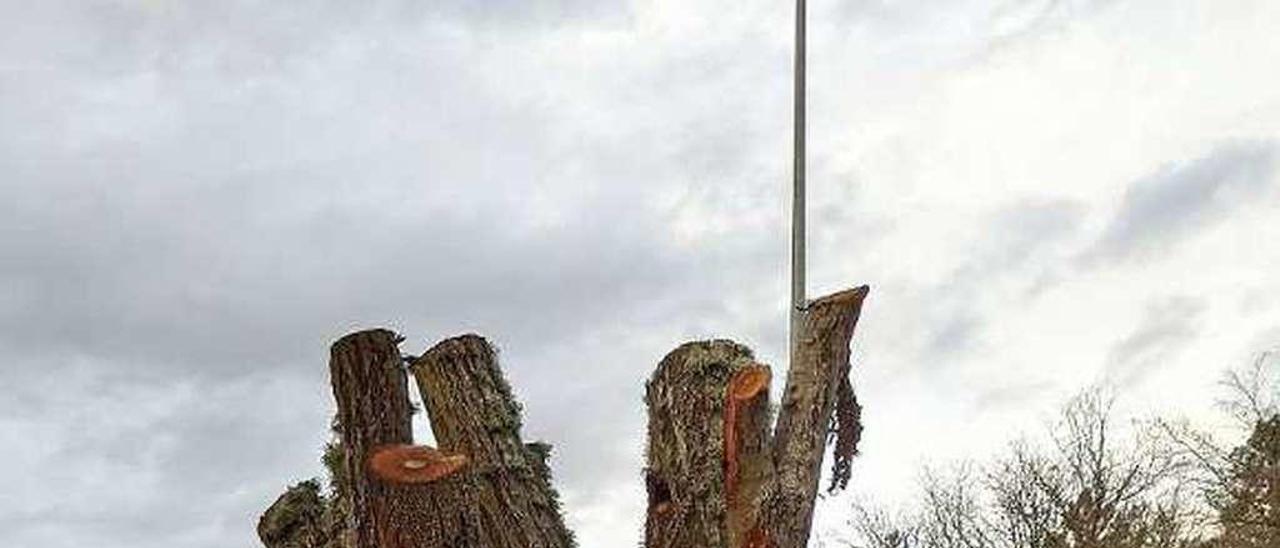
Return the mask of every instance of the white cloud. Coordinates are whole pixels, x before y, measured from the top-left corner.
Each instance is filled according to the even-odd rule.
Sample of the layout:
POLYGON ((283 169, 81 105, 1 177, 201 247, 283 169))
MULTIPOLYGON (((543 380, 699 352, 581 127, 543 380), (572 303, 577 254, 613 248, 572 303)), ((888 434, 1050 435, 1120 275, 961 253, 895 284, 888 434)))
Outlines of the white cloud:
MULTIPOLYGON (((253 545, 253 518, 286 481, 317 472, 317 445, 325 430, 324 348, 344 330, 383 324, 406 332, 410 351, 458 331, 477 330, 494 339, 527 410, 528 434, 556 444, 554 466, 584 547, 635 543, 639 529, 643 380, 663 353, 688 338, 732 335, 777 367, 783 354, 790 103, 790 7, 785 2, 667 1, 485 4, 345 3, 53 2, 5 7, 0 26, 0 226, 0 355, 11 365, 0 378, 26 395, 19 406, 0 406, 0 428, 34 443, 0 459, 0 471, 35 466, 77 437, 86 468, 109 471, 120 459, 92 457, 122 440, 185 440, 199 430, 201 453, 226 459, 180 528, 161 532, 80 512, 70 524, 0 497, 0 542, 49 546, 140 546, 146 541, 193 546, 253 545), (84 380, 50 388, 50 377, 99 379, 106 389, 69 413, 84 380), (273 449, 252 458, 272 463, 248 476, 245 445, 273 449), (87 412, 97 433, 72 436, 87 412), (209 402, 189 392, 197 381, 209 402)), ((853 494, 900 499, 922 460, 982 454, 1055 407, 1059 398, 1106 376, 1111 361, 1153 324, 1196 330, 1179 351, 1159 354, 1129 390, 1135 409, 1207 413, 1214 376, 1274 341, 1280 321, 1277 280, 1275 165, 1221 152, 1280 138, 1274 2, 1063 1, 918 3, 811 1, 811 294, 869 282, 873 288, 855 343, 855 374, 868 424, 853 494), (1205 218, 1144 204, 1144 189, 1207 157, 1241 178, 1205 218), (1126 261, 1077 262, 1097 242, 1132 242, 1173 232, 1178 243, 1126 261), (1197 302, 1192 323, 1161 318, 1160 302, 1197 302)), ((183 488, 164 477, 190 455, 162 446, 116 495, 131 509, 163 504, 183 488)), ((824 527, 839 521, 839 497, 823 504, 824 527)))

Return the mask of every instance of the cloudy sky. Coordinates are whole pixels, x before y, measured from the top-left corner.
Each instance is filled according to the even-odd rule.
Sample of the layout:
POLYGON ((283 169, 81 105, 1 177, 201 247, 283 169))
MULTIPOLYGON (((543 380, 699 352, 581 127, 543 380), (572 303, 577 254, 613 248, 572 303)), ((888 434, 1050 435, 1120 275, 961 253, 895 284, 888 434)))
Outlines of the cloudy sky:
MULTIPOLYGON (((660 356, 684 340, 722 336, 746 342, 768 363, 782 364, 786 322, 791 2, 759 0, 227 1, 164 0, 0 0, 0 435, 0 545, 19 547, 252 547, 256 517, 287 484, 321 473, 317 459, 332 406, 326 372, 327 344, 350 330, 384 325, 402 332, 414 353, 447 336, 475 330, 494 340, 526 410, 526 435, 555 443, 555 468, 571 521, 587 548, 635 545, 641 525, 642 384, 660 356)), ((1211 416, 1217 374, 1280 342, 1280 34, 1280 4, 1272 0, 811 0, 811 295, 868 282, 873 288, 854 345, 856 379, 868 428, 849 494, 823 501, 819 520, 830 529, 851 496, 899 500, 923 462, 983 454, 1044 419, 1067 395, 1098 381, 1120 386, 1134 411, 1211 416)))

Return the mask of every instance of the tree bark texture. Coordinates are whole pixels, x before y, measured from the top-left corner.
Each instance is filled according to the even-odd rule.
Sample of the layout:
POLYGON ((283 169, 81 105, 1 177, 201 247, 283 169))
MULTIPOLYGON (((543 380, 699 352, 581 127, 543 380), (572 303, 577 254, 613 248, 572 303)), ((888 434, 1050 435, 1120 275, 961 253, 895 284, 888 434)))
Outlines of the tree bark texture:
POLYGON ((321 494, 319 483, 313 479, 293 485, 273 503, 261 516, 257 528, 259 538, 267 548, 344 548, 345 516, 321 494))
POLYGON ((350 527, 354 534, 355 548, 388 548, 379 542, 381 534, 392 528, 389 522, 393 508, 388 487, 364 471, 366 462, 380 446, 412 443, 411 412, 407 381, 398 348, 400 337, 391 331, 379 329, 354 333, 341 338, 331 346, 330 376, 338 413, 337 419, 342 445, 345 450, 345 468, 348 472, 350 501, 352 510, 350 527))
POLYGON ((544 463, 547 448, 527 448, 519 439, 519 407, 501 375, 493 349, 481 337, 467 336, 445 341, 414 361, 412 368, 419 381, 440 449, 413 446, 407 376, 398 347, 399 337, 388 330, 375 330, 351 334, 332 345, 331 375, 338 406, 338 427, 345 458, 343 475, 350 500, 353 548, 562 548, 573 542, 563 525, 544 463))
POLYGON ((480 546, 487 548, 562 548, 573 545, 572 536, 563 523, 557 495, 552 487, 545 460, 550 446, 543 444, 524 444, 521 438, 521 409, 499 367, 496 351, 485 339, 476 335, 463 335, 439 343, 413 362, 412 371, 417 381, 436 441, 443 452, 466 455, 471 463, 462 478, 471 503, 478 515, 480 546))
MULTIPOLYGON (((565 527, 547 463, 550 445, 521 441, 521 409, 500 370, 495 348, 476 334, 445 340, 409 362, 440 449, 413 446, 407 375, 395 332, 380 329, 348 334, 331 346, 330 375, 338 410, 334 424, 340 441, 325 452, 334 485, 332 497, 319 494, 317 483, 304 481, 281 497, 260 519, 258 533, 268 548, 566 548, 573 545, 572 533, 565 527)), ((849 346, 867 291, 865 286, 816 300, 805 309, 795 362, 790 365, 774 429, 769 404, 770 369, 756 362, 749 348, 727 340, 687 343, 664 357, 645 388, 649 420, 645 480, 648 497, 643 544, 649 548, 803 548, 808 539, 825 446, 835 433, 835 487, 844 485, 860 433, 860 412, 849 381, 849 346)))
POLYGON ((649 425, 645 479, 649 499, 644 542, 647 548, 804 548, 808 539, 826 442, 837 424, 836 485, 841 485, 860 433, 859 412, 849 381, 849 344, 868 290, 865 286, 815 300, 805 311, 796 362, 790 366, 774 433, 770 437, 768 403, 769 369, 756 363, 747 347, 723 340, 684 344, 664 358, 646 386, 649 425))
POLYGON ((734 539, 745 534, 742 525, 751 522, 752 504, 741 504, 755 496, 768 459, 760 459, 768 438, 767 368, 756 363, 749 349, 728 340, 684 344, 666 356, 647 385, 645 397, 649 418, 645 479, 648 498, 645 526, 645 545, 649 547, 701 547, 732 546, 734 539), (735 382, 743 388, 735 395, 730 388, 735 382))
MULTIPOLYGON (((862 286, 813 301, 806 309, 795 362, 790 365, 783 394, 772 448, 775 473, 770 494, 762 510, 762 528, 767 534, 771 546, 782 548, 803 548, 808 542, 826 440, 831 431, 838 398, 843 393, 847 399, 841 405, 858 407, 848 384, 850 344, 869 287, 862 286)), ((841 472, 839 460, 851 458, 862 427, 856 423, 841 425, 840 435, 849 454, 837 454, 837 473, 841 472)), ((852 420, 857 421, 859 412, 854 411, 852 420)))

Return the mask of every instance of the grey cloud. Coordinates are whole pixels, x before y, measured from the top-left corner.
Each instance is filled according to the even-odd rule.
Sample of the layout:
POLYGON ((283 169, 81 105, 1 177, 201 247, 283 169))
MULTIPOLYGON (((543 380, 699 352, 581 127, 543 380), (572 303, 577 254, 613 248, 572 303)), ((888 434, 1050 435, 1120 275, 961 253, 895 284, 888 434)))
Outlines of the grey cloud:
POLYGON ((971 348, 986 322, 977 318, 975 314, 956 313, 958 314, 941 322, 937 322, 930 328, 929 339, 925 346, 924 352, 931 356, 945 356, 971 348))
POLYGON ((1140 322, 1131 333, 1112 345, 1108 356, 1107 374, 1113 380, 1122 385, 1133 383, 1192 343, 1198 335, 1198 328, 1207 306, 1203 299, 1182 296, 1158 300, 1149 304, 1140 322))
POLYGON ((1015 406, 1041 397, 1052 390, 1054 386, 1052 382, 1042 381, 1038 382, 1005 385, 982 390, 978 395, 975 402, 975 408, 982 413, 990 410, 1015 406))
POLYGON ((1055 32, 1086 19, 1122 0, 939 0, 916 2, 895 2, 887 0, 855 0, 830 3, 811 8, 840 22, 843 26, 863 32, 877 32, 877 47, 882 48, 881 55, 891 58, 895 63, 956 62, 975 64, 989 58, 993 53, 1035 37, 1055 32))
MULTIPOLYGON (((630 3, 567 1, 495 2, 38 1, 9 8, 0 20, 0 354, 0 386, 13 387, 0 402, 0 438, 21 440, 0 457, 0 544, 15 546, 252 546, 254 518, 287 483, 319 473, 318 456, 328 423, 327 344, 346 331, 380 325, 404 332, 409 353, 460 331, 479 331, 494 340, 526 412, 526 434, 555 443, 556 480, 584 506, 604 499, 619 483, 637 486, 643 430, 642 386, 656 361, 681 340, 719 336, 741 338, 774 364, 785 349, 785 157, 789 52, 773 21, 747 21, 748 9, 725 33, 628 27, 630 3), (717 237, 671 240, 682 215, 690 211, 717 237), (168 512, 164 524, 142 517, 168 512)), ((1078 233, 1079 206, 1054 200, 1023 200, 994 212, 958 264, 940 263, 918 283, 876 279, 876 315, 903 323, 903 345, 947 357, 979 346, 1002 294, 1060 259, 1063 244, 1078 233)), ((851 193, 829 208, 815 201, 815 243, 829 242, 815 257, 860 253, 892 227, 892 215, 869 206, 849 220, 851 193)), ((936 26, 903 39, 948 48, 962 40, 935 40, 936 26)), ((838 179, 814 159, 814 181, 838 179)), ((911 25, 879 27, 896 35, 911 25)))
POLYGON ((988 216, 980 233, 983 237, 968 248, 965 261, 942 283, 929 291, 924 309, 929 310, 929 319, 921 323, 929 327, 920 349, 926 358, 935 358, 973 349, 981 340, 982 332, 990 322, 987 317, 991 307, 986 304, 995 288, 1003 287, 1010 278, 1036 280, 1058 268, 1064 243, 1078 231, 1083 215, 1082 205, 1064 200, 1028 199, 1002 207, 988 216))
POLYGON ((1261 196, 1274 184, 1276 163, 1276 148, 1271 142, 1239 142, 1220 145, 1202 157, 1180 165, 1166 166, 1132 183, 1127 190, 1118 210, 1097 242, 1079 257, 1085 265, 1103 261, 1119 261, 1153 257, 1172 248, 1198 231, 1220 222, 1233 212, 1261 196))
POLYGON ((211 378, 141 379, 118 367, 111 370, 44 365, 44 381, 20 384, 39 394, 27 394, 41 417, 16 415, 10 407, 0 405, 0 433, 21 434, 23 422, 38 429, 39 453, 13 461, 11 451, 6 466, 22 466, 25 473, 6 482, 11 501, 0 500, 0 515, 5 523, 4 543, 17 546, 76 546, 88 541, 101 546, 225 546, 230 542, 247 545, 257 506, 270 499, 287 483, 315 473, 315 465, 299 469, 297 463, 313 461, 325 433, 316 423, 326 414, 324 400, 301 378, 270 371, 225 383, 211 378))
MULTIPOLYGON (((17 305, 0 312, 9 347, 41 352, 69 349, 144 363, 250 369, 255 361, 291 360, 350 326, 391 323, 425 332, 449 329, 431 318, 452 317, 452 325, 480 325, 505 335, 532 338, 558 326, 589 325, 615 317, 630 302, 649 302, 658 287, 717 283, 698 271, 693 252, 676 250, 661 239, 667 221, 643 194, 682 183, 649 184, 650 173, 628 171, 627 163, 656 164, 658 159, 640 157, 649 135, 593 143, 595 160, 569 160, 546 137, 575 130, 555 120, 555 103, 535 110, 475 96, 476 77, 453 60, 397 55, 375 46, 350 59, 322 57, 315 62, 332 63, 334 80, 318 90, 308 90, 309 76, 286 72, 259 88, 240 90, 237 78, 207 81, 205 76, 168 75, 138 91, 173 86, 152 105, 86 98, 117 83, 92 82, 20 131, 0 132, 13 146, 0 153, 0 166, 9 174, 12 200, 0 205, 6 255, 14 259, 0 276, 16 293, 17 305), (536 196, 560 209, 544 224, 538 217, 536 196), (94 119, 133 125, 93 136, 94 119), (93 139, 77 150, 58 142, 64 132, 93 139), (42 310, 40 323, 29 321, 28 310, 42 310)), ((716 135, 727 149, 716 162, 721 173, 739 170, 751 135, 716 135)), ((699 181, 705 189, 724 182, 699 181)))
POLYGON ((1085 207, 1075 202, 1064 200, 1029 200, 1000 210, 995 214, 990 222, 989 232, 995 235, 988 248, 982 252, 983 262, 991 265, 991 269, 1004 270, 1028 266, 1035 261, 1044 259, 1043 254, 1073 235, 1080 228, 1085 207))
POLYGON ((1020 39, 1058 29, 1120 2, 1122 0, 1021 0, 1001 3, 995 6, 986 22, 995 35, 990 45, 991 49, 999 48, 1020 39))
MULTIPOLYGON (((785 90, 743 84, 770 67, 746 62, 730 74, 702 75, 686 59, 740 56, 740 43, 715 43, 705 57, 687 49, 626 65, 611 57, 581 60, 609 74, 568 87, 583 66, 511 66, 527 49, 557 37, 553 31, 534 37, 487 35, 504 15, 463 3, 434 5, 456 19, 394 15, 409 3, 379 3, 356 16, 347 2, 303 10, 298 3, 41 4, 14 18, 0 18, 0 76, 0 256, 0 385, 32 387, 0 402, 0 433, 7 439, 33 439, 26 452, 1 456, 0 544, 19 546, 252 546, 254 518, 286 484, 315 474, 328 423, 327 345, 345 331, 383 325, 405 333, 409 352, 465 330, 484 333, 503 349, 504 366, 526 406, 528 435, 553 442, 558 482, 588 504, 604 489, 638 474, 642 381, 663 353, 685 338, 732 335, 728 288, 767 286, 786 263, 782 229, 756 222, 718 244, 670 242, 673 205, 653 198, 671 196, 718 219, 752 216, 782 197, 758 151, 773 143, 757 126, 720 124, 740 112, 767 112, 785 90)), ((617 8, 604 3, 511 3, 520 23, 558 25, 617 8)), ((780 347, 768 323, 748 323, 750 337, 780 347)))
POLYGON ((7 17, 0 21, 0 57, 7 67, 38 68, 52 62, 98 73, 111 73, 138 67, 178 69, 192 64, 254 66, 268 72, 278 64, 311 54, 316 47, 339 41, 372 41, 396 39, 386 31, 424 31, 424 27, 445 26, 460 32, 543 30, 574 24, 615 25, 627 22, 630 6, 627 2, 575 0, 495 0, 477 3, 463 0, 416 2, 405 0, 374 0, 356 3, 327 0, 315 2, 267 2, 255 0, 204 2, 198 0, 97 2, 89 4, 66 0, 53 0, 23 6, 21 17, 7 17))

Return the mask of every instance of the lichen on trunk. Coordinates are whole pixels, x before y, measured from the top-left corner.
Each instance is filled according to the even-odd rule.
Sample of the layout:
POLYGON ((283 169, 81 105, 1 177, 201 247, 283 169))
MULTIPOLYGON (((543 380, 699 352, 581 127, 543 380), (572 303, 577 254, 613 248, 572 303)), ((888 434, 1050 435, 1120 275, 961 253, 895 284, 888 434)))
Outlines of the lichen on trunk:
POLYGON ((481 336, 470 334, 442 341, 412 362, 411 369, 417 381, 434 435, 442 451, 466 455, 470 462, 464 481, 471 500, 484 526, 478 533, 481 546, 515 548, 563 548, 573 545, 573 537, 563 522, 557 494, 551 484, 547 460, 551 447, 546 443, 526 444, 521 439, 521 409, 499 367, 495 349, 481 336))
POLYGON ((268 548, 561 548, 572 545, 572 538, 562 521, 547 462, 551 446, 543 443, 525 444, 519 439, 519 406, 502 376, 492 347, 479 336, 465 336, 444 341, 413 364, 440 448, 413 445, 407 372, 397 345, 402 339, 391 331, 378 329, 350 334, 333 343, 329 371, 338 409, 333 425, 337 440, 327 445, 323 461, 331 473, 331 495, 320 494, 317 481, 304 482, 284 494, 260 519, 259 535, 268 548))
POLYGON ((768 473, 760 456, 767 442, 767 368, 756 363, 750 349, 728 340, 684 344, 665 357, 646 386, 645 398, 649 416, 646 480, 649 501, 644 539, 647 547, 676 548, 729 546, 744 532, 740 524, 751 520, 741 515, 751 513, 760 478, 768 473), (738 397, 729 389, 735 379, 742 379, 738 397))
MULTIPOLYGON (((445 339, 418 358, 400 356, 398 334, 380 329, 346 335, 331 347, 330 376, 337 409, 333 427, 337 439, 326 447, 323 460, 332 480, 329 493, 322 493, 316 480, 294 485, 267 510, 258 523, 258 534, 267 548, 568 548, 574 539, 564 522, 548 464, 551 445, 521 440, 521 409, 502 373, 494 347, 476 334, 445 339), (406 360, 419 388, 439 448, 413 446, 406 360)), ((748 347, 726 340, 687 343, 665 356, 644 389, 649 418, 644 479, 648 497, 643 544, 649 548, 803 548, 808 538, 824 450, 830 438, 835 440, 833 488, 843 487, 861 433, 860 411, 849 380, 849 345, 867 290, 865 286, 813 301, 804 312, 795 362, 790 364, 776 426, 769 412, 770 368, 756 362, 748 347)))
POLYGON ((849 382, 849 345, 867 290, 865 286, 818 299, 804 311, 795 362, 790 365, 776 426, 771 437, 768 404, 769 368, 756 363, 749 348, 730 341, 720 340, 684 344, 665 356, 645 388, 649 416, 645 482, 649 497, 645 537, 646 548, 801 548, 807 543, 826 444, 830 436, 835 438, 833 488, 843 488, 861 431, 860 411, 849 382))

